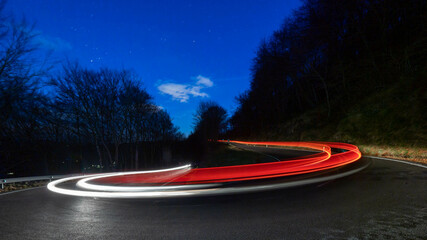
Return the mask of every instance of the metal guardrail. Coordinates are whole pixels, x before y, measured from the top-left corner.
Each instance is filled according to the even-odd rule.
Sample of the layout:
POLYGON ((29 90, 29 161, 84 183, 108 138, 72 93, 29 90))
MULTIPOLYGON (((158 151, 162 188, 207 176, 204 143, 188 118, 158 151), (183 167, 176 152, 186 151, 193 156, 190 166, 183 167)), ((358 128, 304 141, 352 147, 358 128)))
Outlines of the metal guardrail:
POLYGON ((1 185, 1 189, 4 189, 4 185, 10 183, 23 182, 32 181, 36 181, 47 180, 51 181, 55 179, 58 179, 72 176, 79 175, 77 174, 74 174, 70 175, 56 175, 38 176, 27 177, 15 178, 10 178, 0 179, 1 185))

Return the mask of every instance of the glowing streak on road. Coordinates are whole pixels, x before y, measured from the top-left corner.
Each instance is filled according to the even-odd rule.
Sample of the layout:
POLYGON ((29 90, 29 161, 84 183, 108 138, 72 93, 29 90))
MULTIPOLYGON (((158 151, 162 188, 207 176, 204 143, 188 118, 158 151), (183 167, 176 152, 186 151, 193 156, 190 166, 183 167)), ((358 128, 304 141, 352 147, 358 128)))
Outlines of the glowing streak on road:
POLYGON ((181 191, 165 192, 161 191, 139 192, 101 192, 89 191, 75 190, 60 188, 56 186, 61 183, 69 181, 84 178, 82 177, 69 177, 71 178, 66 178, 54 181, 48 184, 47 188, 51 191, 62 194, 74 196, 88 197, 111 198, 137 198, 142 197, 140 198, 147 197, 145 198, 154 197, 168 197, 179 196, 192 195, 191 191, 181 191))
MULTIPOLYGON (((191 169, 191 164, 182 166, 173 168, 157 170, 142 171, 128 172, 115 173, 99 174, 93 177, 81 176, 71 177, 57 180, 52 182, 47 185, 47 188, 51 191, 62 194, 75 196, 96 197, 108 197, 112 198, 125 197, 138 197, 171 196, 180 195, 191 194, 191 192, 186 193, 178 192, 168 192, 163 194, 160 192, 152 191, 155 190, 164 190, 168 188, 156 186, 154 187, 144 187, 144 191, 150 190, 150 192, 142 192, 136 193, 128 192, 124 193, 116 192, 96 192, 75 190, 60 188, 56 186, 61 183, 84 178, 89 180, 94 179, 103 178, 113 176, 127 175, 142 174, 159 173, 177 171, 187 171, 191 169)), ((108 191, 108 189, 104 189, 101 185, 98 190, 104 191, 108 191)), ((178 185, 175 189, 179 188, 178 185)), ((143 189, 138 190, 142 191, 143 189)))
MULTIPOLYGON (((200 184, 252 180, 295 175, 329 169, 348 164, 360 158, 361 154, 357 147, 353 145, 340 143, 327 143, 301 142, 251 142, 229 141, 233 143, 256 145, 264 146, 266 145, 273 146, 300 147, 309 148, 323 152, 299 159, 276 162, 220 167, 205 168, 193 169, 188 173, 179 177, 165 181, 170 185, 177 185, 200 184), (344 149, 349 151, 343 153, 331 155, 331 146, 344 149)), ((158 184, 163 183, 156 181, 155 177, 148 177, 145 175, 121 176, 111 177, 102 179, 102 182, 112 183, 119 182, 134 182, 158 184)))
POLYGON ((198 196, 220 195, 229 194, 244 193, 261 191, 274 190, 289 187, 293 187, 333 180, 351 175, 364 169, 370 164, 366 164, 353 170, 328 176, 293 181, 280 183, 266 184, 259 186, 248 186, 224 188, 215 188, 191 190, 175 191, 165 192, 161 191, 145 192, 103 192, 85 191, 64 189, 56 187, 56 185, 67 181, 78 179, 83 177, 72 177, 65 179, 61 179, 51 183, 48 186, 49 190, 59 193, 73 196, 101 198, 152 198, 198 196))
MULTIPOLYGON (((210 188, 220 186, 220 184, 205 184, 183 185, 161 186, 142 186, 144 187, 136 186, 122 186, 102 185, 92 184, 87 182, 108 177, 118 176, 129 175, 129 173, 124 172, 122 173, 108 174, 97 176, 85 178, 78 181, 76 185, 81 188, 90 190, 103 191, 123 192, 144 191, 151 191, 155 190, 157 191, 172 190, 191 189, 206 188, 210 188)), ((187 173, 189 169, 184 169, 179 172, 175 171, 171 174, 177 176, 187 173)), ((141 174, 140 172, 130 173, 133 174, 141 174)))
MULTIPOLYGON (((257 186, 235 187, 220 188, 220 183, 241 181, 270 178, 311 173, 339 167, 356 161, 361 158, 361 154, 357 147, 351 144, 323 142, 251 142, 229 141, 240 144, 261 145, 310 148, 322 152, 301 158, 278 162, 234 166, 194 169, 189 165, 173 168, 157 170, 99 174, 95 176, 83 176, 61 179, 48 184, 48 189, 55 192, 68 195, 92 197, 121 198, 127 198, 140 197, 144 198, 155 197, 168 197, 198 195, 221 194, 237 192, 257 191, 263 189, 270 189, 301 184, 305 184, 330 178, 331 177, 313 178, 295 182, 257 186), (95 191, 86 191, 60 188, 56 185, 66 182, 78 180, 77 187, 95 191), (122 186, 88 183, 91 181, 118 184, 128 183, 137 184, 156 184, 153 186, 122 186), (340 148, 348 151, 342 153, 332 154, 330 148, 340 148)), ((337 178, 350 173, 343 173, 330 176, 337 178)))

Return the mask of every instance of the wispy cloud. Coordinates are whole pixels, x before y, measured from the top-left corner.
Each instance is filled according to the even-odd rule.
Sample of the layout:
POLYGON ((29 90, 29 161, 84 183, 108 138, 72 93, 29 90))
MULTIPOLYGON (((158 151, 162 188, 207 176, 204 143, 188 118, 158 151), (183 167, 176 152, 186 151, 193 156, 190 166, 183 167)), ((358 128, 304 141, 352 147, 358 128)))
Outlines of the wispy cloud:
POLYGON ((33 28, 30 26, 28 26, 24 23, 19 23, 8 21, 2 23, 7 27, 11 29, 15 29, 34 35, 34 38, 32 39, 32 43, 37 45, 42 48, 49 50, 62 51, 67 51, 72 49, 72 44, 63 39, 58 37, 53 37, 45 34, 41 31, 33 28))
POLYGON ((196 77, 196 81, 197 80, 195 84, 185 84, 169 83, 165 83, 158 86, 158 90, 163 94, 166 94, 172 96, 172 99, 182 102, 187 102, 192 97, 209 97, 208 93, 203 92, 202 90, 213 86, 213 82, 208 78, 200 75, 196 77))
POLYGON ((198 85, 204 85, 206 87, 212 87, 213 85, 213 83, 209 78, 201 76, 202 75, 197 76, 196 79, 199 80, 195 83, 198 85))
POLYGON ((35 37, 34 42, 39 45, 43 48, 56 51, 67 51, 72 49, 72 45, 68 42, 58 37, 52 37, 45 35, 40 34, 35 37))

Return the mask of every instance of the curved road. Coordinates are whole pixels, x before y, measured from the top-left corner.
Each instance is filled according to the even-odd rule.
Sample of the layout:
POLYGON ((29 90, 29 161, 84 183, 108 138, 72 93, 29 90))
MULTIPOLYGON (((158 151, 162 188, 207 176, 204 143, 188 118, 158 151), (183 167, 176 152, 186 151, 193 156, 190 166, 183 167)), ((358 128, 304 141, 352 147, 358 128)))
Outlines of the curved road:
MULTIPOLYGON (((45 188, 40 188, 8 194, 0 195, 0 239, 427 239, 427 168, 419 167, 396 162, 375 159, 367 169, 348 177, 328 182, 296 188, 237 195, 156 200, 120 199, 98 199, 66 196, 50 192, 45 188)), ((268 154, 279 155, 278 150, 265 149, 268 154)))

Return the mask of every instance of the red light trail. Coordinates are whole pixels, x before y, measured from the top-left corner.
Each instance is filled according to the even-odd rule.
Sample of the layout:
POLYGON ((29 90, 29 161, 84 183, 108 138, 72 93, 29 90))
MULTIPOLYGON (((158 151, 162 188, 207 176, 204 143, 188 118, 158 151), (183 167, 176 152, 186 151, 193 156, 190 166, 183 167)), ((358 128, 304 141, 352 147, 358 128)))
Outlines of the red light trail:
POLYGON ((243 165, 192 169, 179 177, 173 176, 165 176, 165 173, 154 173, 148 174, 115 176, 99 179, 106 183, 134 183, 175 184, 199 184, 250 180, 286 176, 308 173, 329 169, 345 165, 353 162, 357 160, 361 157, 361 153, 356 146, 342 143, 310 142, 252 142, 230 141, 230 143, 246 144, 262 146, 295 147, 302 147, 322 151, 321 153, 310 155, 299 159, 276 162, 243 165), (337 148, 347 150, 346 152, 335 154, 331 154, 331 148, 337 148))
POLYGON ((70 190, 58 188, 55 185, 68 180, 62 179, 52 183, 47 187, 53 191, 69 195, 86 196, 111 197, 154 197, 191 195, 199 193, 205 193, 213 190, 218 191, 218 188, 212 189, 222 183, 237 182, 260 179, 267 179, 288 176, 292 176, 312 173, 335 168, 350 164, 361 158, 361 154, 359 150, 356 146, 344 143, 322 142, 254 142, 232 141, 218 141, 222 142, 260 146, 291 147, 296 148, 306 148, 321 152, 302 157, 275 162, 231 166, 204 168, 192 168, 188 165, 176 168, 169 169, 133 172, 126 172, 94 175, 89 177, 75 177, 69 180, 81 179, 76 186, 90 190, 95 190, 95 192, 76 190, 70 190), (346 151, 337 153, 332 152, 332 149, 342 149, 346 151))

